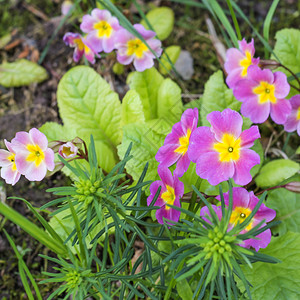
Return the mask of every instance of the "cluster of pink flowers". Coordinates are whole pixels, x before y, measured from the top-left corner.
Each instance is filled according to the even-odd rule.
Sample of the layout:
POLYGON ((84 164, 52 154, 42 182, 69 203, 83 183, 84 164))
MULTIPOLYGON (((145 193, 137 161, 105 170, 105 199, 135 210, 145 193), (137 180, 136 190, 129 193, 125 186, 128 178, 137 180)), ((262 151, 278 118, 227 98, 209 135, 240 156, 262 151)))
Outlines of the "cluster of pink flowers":
POLYGON ((109 53, 116 49, 118 62, 124 65, 127 65, 133 62, 133 64, 137 71, 141 72, 153 66, 155 57, 154 52, 158 58, 162 54, 161 42, 157 39, 154 38, 156 34, 154 31, 147 30, 140 24, 135 24, 134 28, 142 37, 145 40, 146 44, 140 39, 135 36, 121 26, 117 18, 112 16, 110 12, 106 10, 101 10, 97 8, 92 10, 91 15, 84 15, 80 27, 85 36, 78 33, 67 32, 64 37, 64 42, 68 45, 75 48, 74 55, 74 61, 78 62, 80 58, 84 55, 89 62, 94 63, 95 61, 95 56, 99 58, 101 52, 109 53))
POLYGON ((54 153, 52 149, 48 148, 48 141, 45 135, 35 128, 32 128, 28 133, 23 131, 16 133, 16 136, 9 142, 5 140, 5 144, 8 150, 0 149, 0 157, 1 177, 5 179, 6 183, 14 185, 19 180, 21 175, 24 175, 29 181, 40 181, 46 176, 47 170, 53 171, 55 166, 54 161, 54 153))
POLYGON ((290 87, 287 80, 287 76, 282 72, 278 71, 273 73, 270 69, 260 69, 260 58, 254 58, 255 49, 253 39, 249 44, 244 39, 239 42, 239 49, 233 48, 228 49, 226 55, 226 60, 224 67, 228 75, 225 81, 233 91, 234 96, 242 103, 241 108, 241 113, 255 123, 262 123, 266 121, 270 115, 272 120, 276 123, 284 125, 285 130, 290 132, 296 130, 300 136, 300 110, 299 95, 294 96, 289 100, 286 99, 290 91, 290 87))

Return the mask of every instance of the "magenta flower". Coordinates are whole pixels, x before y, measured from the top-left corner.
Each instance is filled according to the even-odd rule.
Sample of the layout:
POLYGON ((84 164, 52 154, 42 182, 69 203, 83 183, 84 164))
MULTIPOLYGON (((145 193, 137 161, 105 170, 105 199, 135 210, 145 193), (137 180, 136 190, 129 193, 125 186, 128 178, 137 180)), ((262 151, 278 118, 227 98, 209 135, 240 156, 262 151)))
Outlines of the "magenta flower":
MULTIPOLYGON (((118 31, 116 39, 117 57, 118 62, 124 65, 128 65, 133 61, 134 66, 137 71, 141 72, 152 67, 154 64, 153 59, 156 57, 140 39, 136 37, 125 29, 122 29, 118 31)), ((158 57, 162 54, 161 42, 153 37, 157 34, 153 31, 147 30, 140 24, 135 24, 134 27, 145 40, 151 49, 155 52, 158 57)))
POLYGON ((87 60, 91 62, 92 64, 95 63, 95 55, 98 56, 94 50, 89 46, 87 41, 85 37, 84 39, 80 34, 68 32, 64 35, 63 40, 68 46, 75 48, 73 56, 74 62, 78 62, 83 55, 87 58, 87 60))
POLYGON ((175 173, 180 178, 187 170, 190 164, 190 160, 187 154, 191 133, 197 128, 198 118, 198 108, 188 109, 182 114, 181 121, 175 124, 172 129, 172 132, 167 135, 165 139, 164 144, 158 151, 155 158, 159 162, 163 165, 167 167, 172 165, 177 162, 175 173))
POLYGON ((110 53, 115 47, 115 40, 117 31, 122 28, 119 24, 118 19, 112 16, 110 12, 106 10, 101 10, 97 8, 92 10, 91 15, 84 15, 81 23, 80 28, 83 32, 88 33, 86 38, 88 42, 96 52, 100 52, 105 51, 103 52, 110 53))
MULTIPOLYGON (((170 207, 166 206, 166 204, 170 204, 181 208, 180 199, 183 195, 184 191, 184 187, 183 183, 179 181, 176 175, 172 176, 171 172, 168 168, 164 167, 158 167, 158 173, 162 181, 154 181, 150 186, 150 195, 147 199, 147 205, 150 205, 159 187, 161 187, 160 193, 154 205, 160 207, 156 212, 156 216, 157 220, 160 224, 164 224, 164 218, 171 220, 175 222, 178 222, 180 215, 180 211, 177 210, 170 207)), ((166 222, 170 225, 173 223, 166 222)))
POLYGON ((40 181, 45 177, 47 170, 53 171, 55 165, 54 162, 54 153, 52 149, 48 148, 48 142, 46 136, 37 129, 33 128, 28 132, 20 132, 16 133, 16 137, 11 141, 11 147, 16 154, 15 157, 15 161, 17 170, 29 180, 32 181, 40 181))
POLYGON ((196 173, 202 178, 208 180, 211 185, 216 185, 232 177, 237 185, 244 185, 250 182, 252 178, 250 172, 252 167, 260 163, 260 158, 258 154, 249 148, 253 146, 255 140, 260 137, 258 126, 253 126, 242 132, 242 128, 243 120, 239 113, 228 108, 222 112, 214 111, 207 115, 207 120, 211 123, 211 128, 203 126, 196 129, 191 136, 190 141, 190 145, 188 149, 188 155, 190 160, 196 163, 196 173))
POLYGON ((294 96, 289 100, 292 108, 291 113, 287 118, 286 122, 284 124, 284 130, 288 132, 292 132, 296 130, 297 130, 298 135, 300 136, 300 94, 294 96))
MULTIPOLYGON (((246 189, 238 187, 234 187, 232 191, 233 193, 233 207, 229 222, 229 230, 239 223, 241 223, 250 215, 252 211, 259 201, 259 199, 254 195, 253 191, 249 192, 246 189)), ((271 209, 267 207, 262 203, 260 207, 257 212, 252 219, 250 224, 242 231, 239 233, 242 234, 247 232, 257 225, 263 220, 265 220, 265 222, 269 222, 275 218, 276 214, 275 210, 271 209)), ((270 243, 271 239, 271 233, 270 228, 255 237, 259 239, 250 239, 244 240, 242 246, 248 248, 253 247, 257 252, 261 248, 265 248, 270 243)), ((229 205, 229 192, 223 194, 224 196, 224 201, 227 206, 229 205)), ((265 227, 266 223, 263 223, 261 227, 265 227)), ((220 201, 220 196, 215 197, 220 201)))
POLYGON ((21 175, 19 171, 17 169, 15 161, 15 153, 11 147, 11 143, 6 140, 4 140, 6 146, 8 150, 0 149, 0 167, 2 167, 1 172, 1 177, 5 180, 7 184, 10 184, 15 185, 15 183, 19 180, 21 175))
POLYGON ((234 96, 240 101, 242 102, 241 113, 245 116, 250 118, 253 123, 262 123, 267 120, 269 113, 273 121, 278 124, 284 124, 291 111, 291 106, 288 100, 284 99, 288 94, 290 90, 286 75, 280 71, 273 73, 268 69, 261 70, 258 66, 250 66, 248 69, 248 78, 238 81, 233 89, 234 96))
POLYGON ((225 69, 228 74, 226 81, 227 85, 232 89, 238 81, 247 77, 247 71, 249 66, 254 65, 259 65, 259 58, 253 58, 255 51, 253 38, 250 43, 247 44, 246 40, 244 38, 242 41, 238 41, 239 45, 239 49, 233 48, 228 49, 226 53, 226 60, 224 66, 225 69))
POLYGON ((69 142, 67 142, 59 147, 59 151, 58 152, 63 158, 68 159, 75 157, 77 154, 78 149, 73 143, 69 142))

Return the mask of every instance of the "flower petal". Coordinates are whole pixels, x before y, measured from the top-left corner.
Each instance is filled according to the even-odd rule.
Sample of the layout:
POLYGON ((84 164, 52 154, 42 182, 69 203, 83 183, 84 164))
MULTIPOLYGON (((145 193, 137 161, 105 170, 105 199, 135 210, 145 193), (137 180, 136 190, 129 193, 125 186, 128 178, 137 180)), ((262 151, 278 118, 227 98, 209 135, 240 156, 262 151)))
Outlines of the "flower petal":
POLYGON ((283 72, 282 72, 279 71, 274 73, 274 77, 275 93, 274 93, 276 98, 280 99, 284 99, 289 93, 290 89, 290 85, 288 84, 287 77, 283 72))
POLYGON ((278 124, 284 124, 286 121, 288 117, 288 116, 291 112, 291 105, 289 101, 290 100, 282 99, 278 99, 276 103, 272 103, 271 106, 271 112, 270 114, 273 121, 278 124))
POLYGON ((270 111, 270 103, 268 102, 262 103, 264 104, 259 104, 257 100, 255 99, 250 99, 242 103, 241 109, 241 113, 246 117, 250 118, 250 120, 254 123, 262 123, 266 121, 269 115, 270 111))
POLYGON ((245 148, 249 148, 253 146, 255 140, 261 137, 260 134, 258 126, 251 126, 250 128, 243 131, 240 136, 241 140, 241 147, 245 148))

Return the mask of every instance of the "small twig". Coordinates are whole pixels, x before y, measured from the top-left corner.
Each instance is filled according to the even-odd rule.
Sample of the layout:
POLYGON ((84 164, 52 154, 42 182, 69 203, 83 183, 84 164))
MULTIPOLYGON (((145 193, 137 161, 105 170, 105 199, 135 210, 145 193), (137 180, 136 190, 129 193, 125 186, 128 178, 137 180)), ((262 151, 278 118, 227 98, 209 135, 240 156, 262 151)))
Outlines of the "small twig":
POLYGON ((255 194, 257 196, 265 192, 266 191, 268 191, 279 188, 285 188, 285 185, 278 185, 280 186, 271 187, 259 192, 255 194))

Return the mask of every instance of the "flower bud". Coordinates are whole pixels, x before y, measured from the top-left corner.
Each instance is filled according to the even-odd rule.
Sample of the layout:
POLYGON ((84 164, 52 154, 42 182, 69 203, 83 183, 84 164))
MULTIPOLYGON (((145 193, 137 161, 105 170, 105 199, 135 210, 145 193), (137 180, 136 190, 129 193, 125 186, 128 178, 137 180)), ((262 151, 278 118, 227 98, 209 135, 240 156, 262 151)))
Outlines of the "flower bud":
POLYGON ((82 145, 84 142, 81 138, 77 137, 72 140, 71 141, 72 145, 73 144, 80 149, 82 145))
POLYGON ((67 15, 72 7, 73 5, 72 1, 67 0, 63 2, 61 7, 61 11, 62 15, 67 15))
POLYGON ((284 187, 288 190, 296 193, 300 193, 300 184, 299 180, 298 182, 294 181, 296 182, 291 182, 287 183, 284 187))
POLYGON ((73 143, 69 142, 66 143, 60 146, 59 151, 58 150, 59 155, 66 159, 69 159, 75 157, 77 154, 78 149, 73 143))
POLYGON ((48 143, 48 147, 52 149, 55 152, 53 153, 57 153, 58 152, 61 145, 65 143, 65 142, 60 141, 56 140, 54 141, 52 141, 48 143))

